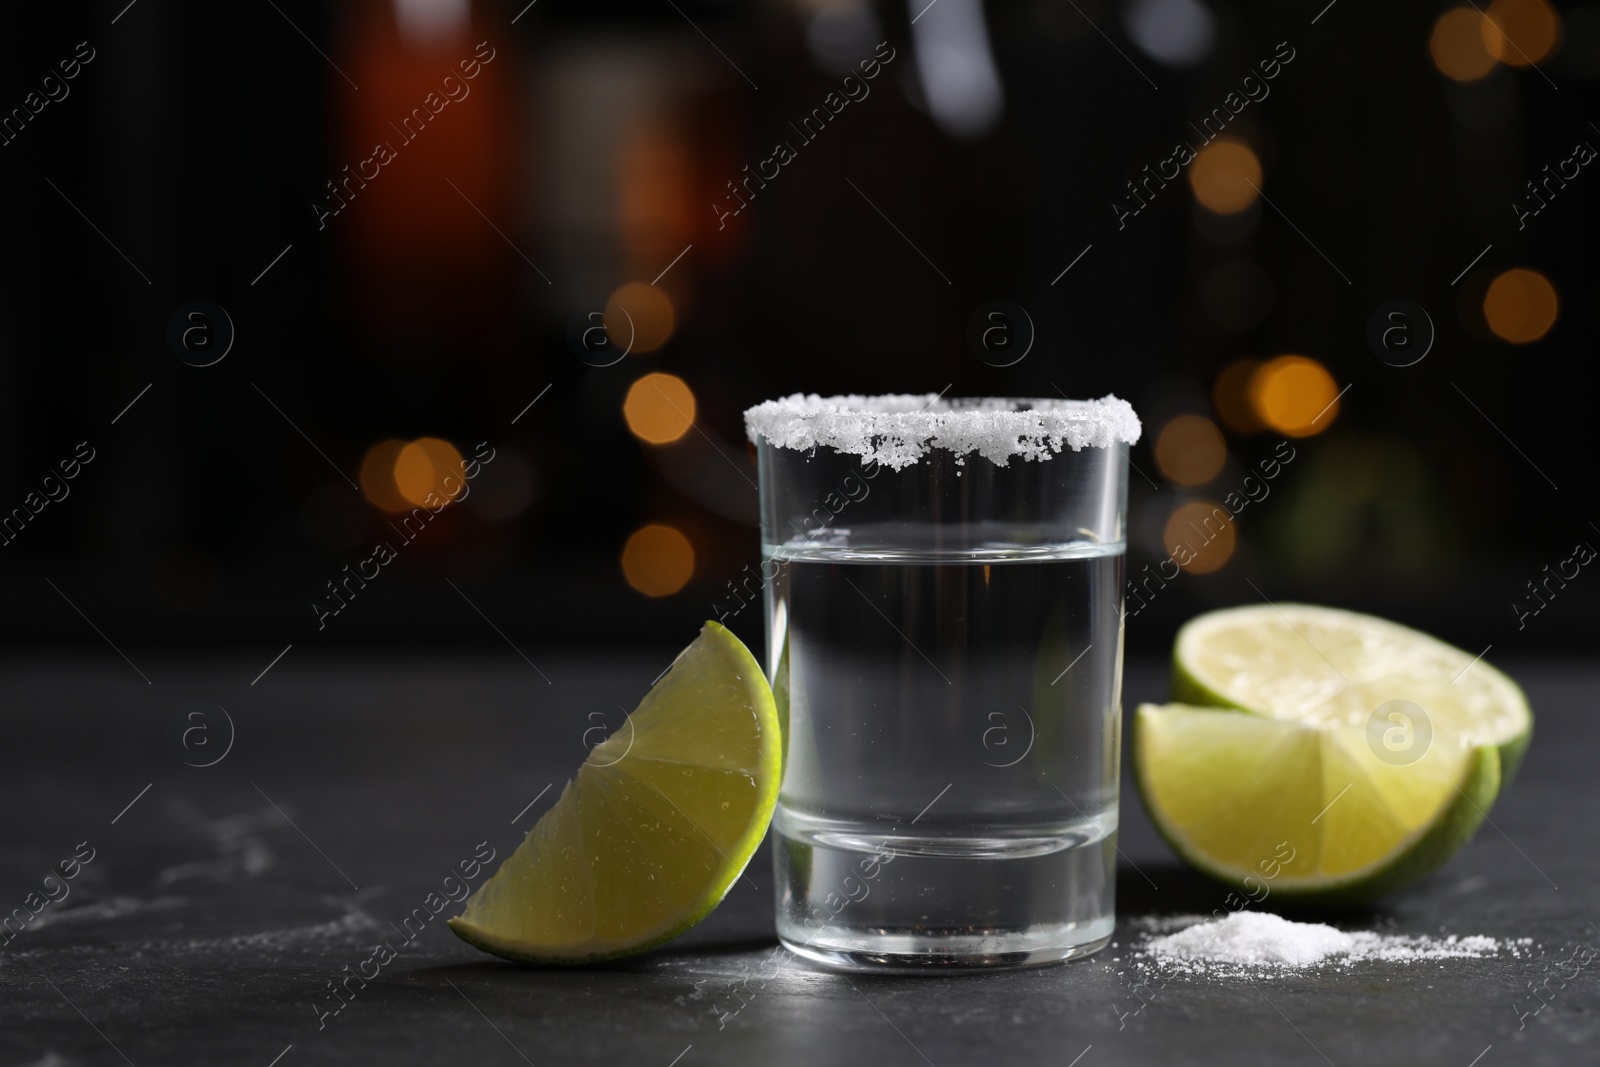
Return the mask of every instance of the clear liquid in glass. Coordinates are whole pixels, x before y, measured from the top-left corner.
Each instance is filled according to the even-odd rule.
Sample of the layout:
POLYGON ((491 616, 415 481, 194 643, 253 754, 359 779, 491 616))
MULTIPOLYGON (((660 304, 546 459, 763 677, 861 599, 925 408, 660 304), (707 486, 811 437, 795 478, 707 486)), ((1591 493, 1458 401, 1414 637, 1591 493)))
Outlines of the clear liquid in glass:
POLYGON ((775 688, 789 716, 785 775, 773 827, 780 937, 789 948, 816 961, 849 967, 908 971, 1043 963, 1091 953, 1106 944, 1113 928, 1120 715, 1122 545, 1085 542, 940 551, 937 546, 859 551, 841 540, 832 545, 812 540, 768 547, 769 654, 775 688))

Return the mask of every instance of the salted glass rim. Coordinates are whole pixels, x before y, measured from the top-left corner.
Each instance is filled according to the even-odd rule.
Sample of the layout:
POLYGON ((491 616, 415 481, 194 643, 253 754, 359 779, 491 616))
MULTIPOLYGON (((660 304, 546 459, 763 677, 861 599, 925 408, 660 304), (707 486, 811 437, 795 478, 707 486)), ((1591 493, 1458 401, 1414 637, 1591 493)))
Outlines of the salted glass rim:
POLYGON ((973 452, 1003 467, 1015 456, 1030 461, 1048 460, 1066 447, 1073 451, 1136 444, 1143 428, 1130 403, 1111 394, 1094 400, 1007 397, 949 398, 936 394, 840 395, 797 394, 753 406, 744 412, 747 435, 752 443, 809 452, 823 447, 898 469, 915 464, 934 449, 955 453, 958 463, 973 452))

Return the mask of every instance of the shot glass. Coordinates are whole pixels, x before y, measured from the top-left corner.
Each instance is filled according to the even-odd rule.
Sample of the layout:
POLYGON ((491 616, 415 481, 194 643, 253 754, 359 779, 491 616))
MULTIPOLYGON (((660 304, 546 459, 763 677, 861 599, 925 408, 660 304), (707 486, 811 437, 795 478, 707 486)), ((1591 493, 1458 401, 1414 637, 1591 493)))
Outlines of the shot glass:
POLYGON ((758 451, 769 675, 786 728, 785 768, 774 828, 778 936, 789 949, 818 963, 846 969, 912 972, 1035 965, 1085 955, 1107 944, 1114 924, 1127 455, 1141 424, 1127 402, 1032 399, 943 400, 932 396, 835 397, 795 396, 747 410, 746 428, 758 451))

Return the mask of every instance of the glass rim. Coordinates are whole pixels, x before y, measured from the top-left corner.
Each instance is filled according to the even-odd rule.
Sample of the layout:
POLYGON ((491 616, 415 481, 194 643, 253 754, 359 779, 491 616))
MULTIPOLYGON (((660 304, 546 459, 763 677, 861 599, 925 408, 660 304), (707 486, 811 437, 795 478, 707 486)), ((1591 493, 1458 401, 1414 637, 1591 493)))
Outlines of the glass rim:
POLYGON ((1074 450, 1136 444, 1143 428, 1131 405, 1113 394, 1094 400, 1001 397, 947 398, 939 394, 907 394, 822 396, 798 393, 751 407, 744 414, 747 437, 753 444, 811 452, 821 447, 859 456, 898 470, 919 462, 931 449, 950 451, 960 458, 974 451, 1002 467, 1014 456, 1033 461, 1049 459, 1065 447, 1074 450))

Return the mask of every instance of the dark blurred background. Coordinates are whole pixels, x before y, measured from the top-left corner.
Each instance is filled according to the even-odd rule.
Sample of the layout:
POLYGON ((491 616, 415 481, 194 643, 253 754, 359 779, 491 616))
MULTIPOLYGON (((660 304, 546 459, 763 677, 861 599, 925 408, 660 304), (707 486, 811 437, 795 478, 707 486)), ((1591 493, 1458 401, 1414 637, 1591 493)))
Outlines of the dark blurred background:
POLYGON ((1132 456, 1130 570, 1156 564, 1229 494, 1234 521, 1127 626, 1131 649, 1156 652, 1194 611, 1264 598, 1332 603, 1389 615, 1492 653, 1591 649, 1600 630, 1581 544, 1600 546, 1590 485, 1595 285, 1600 4, 1163 0, 360 0, 100 1, 7 6, 0 31, 0 272, 0 552, 9 604, 0 631, 15 656, 63 645, 130 655, 226 647, 266 659, 279 649, 518 649, 686 642, 702 619, 721 616, 756 648, 762 613, 730 592, 759 562, 754 469, 742 409, 793 391, 1129 398, 1146 425, 1132 456), (425 521, 413 516, 454 470, 470 491, 425 521))

